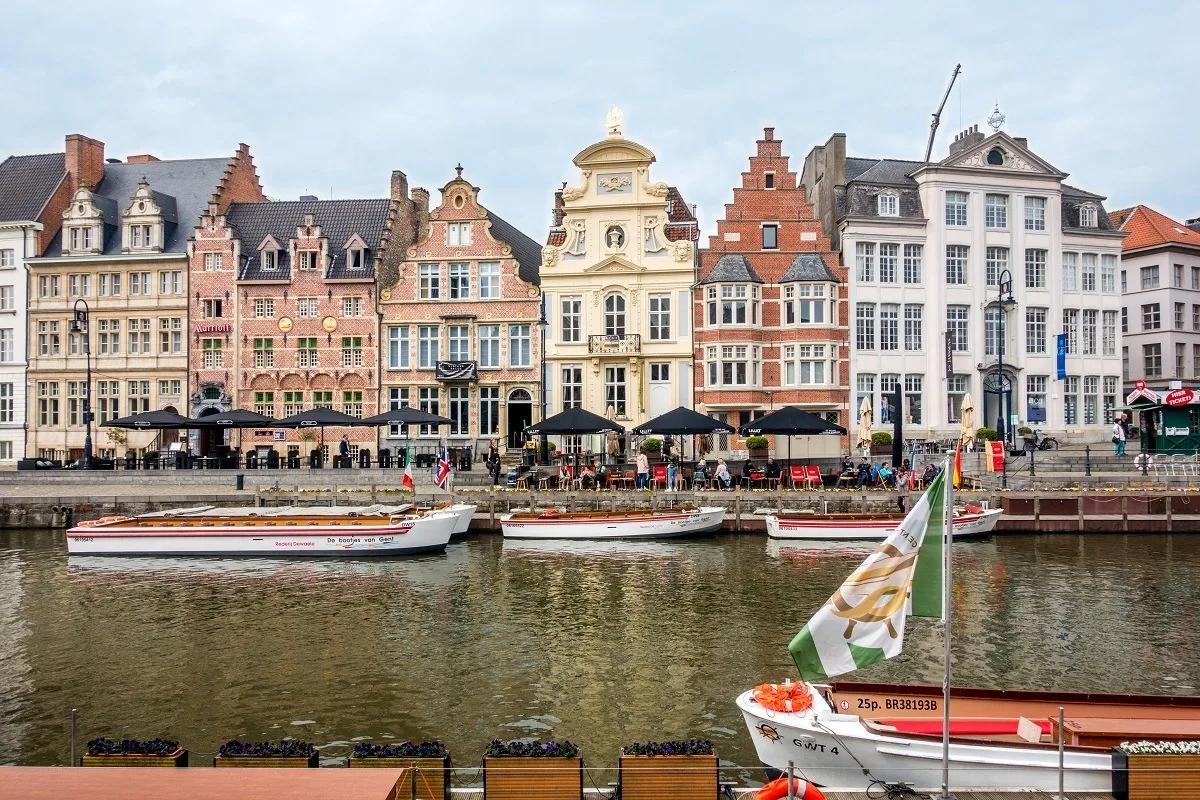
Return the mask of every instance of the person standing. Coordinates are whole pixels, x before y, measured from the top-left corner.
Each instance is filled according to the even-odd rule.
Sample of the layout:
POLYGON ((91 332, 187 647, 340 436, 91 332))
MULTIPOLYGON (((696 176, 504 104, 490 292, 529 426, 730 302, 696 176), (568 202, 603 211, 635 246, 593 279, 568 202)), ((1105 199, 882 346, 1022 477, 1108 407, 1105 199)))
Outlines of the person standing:
POLYGON ((669 461, 667 469, 667 484, 666 491, 671 492, 678 491, 679 474, 680 470, 679 466, 678 459, 673 457, 669 461))
POLYGON ((349 459, 350 447, 348 435, 344 435, 339 443, 339 454, 341 461, 341 465, 345 468, 350 468, 349 459))
POLYGON ((649 472, 649 462, 647 454, 643 451, 639 450, 636 460, 636 488, 640 490, 648 488, 649 472))
POLYGON ((1120 456, 1125 454, 1127 435, 1125 428, 1122 426, 1123 415, 1113 424, 1112 431, 1112 441, 1114 449, 1114 455, 1120 456))

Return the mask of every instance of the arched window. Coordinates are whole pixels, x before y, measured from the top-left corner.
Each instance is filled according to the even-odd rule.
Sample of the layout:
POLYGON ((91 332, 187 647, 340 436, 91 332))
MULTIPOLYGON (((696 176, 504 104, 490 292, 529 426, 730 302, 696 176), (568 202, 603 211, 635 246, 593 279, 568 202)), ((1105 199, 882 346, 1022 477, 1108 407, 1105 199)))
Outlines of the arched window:
POLYGON ((511 391, 508 396, 508 402, 513 403, 532 403, 532 398, 530 392, 523 388, 516 388, 511 391))
POLYGON ((878 215, 892 217, 899 216, 898 195, 893 192, 884 192, 878 195, 878 215))
POLYGON ((606 296, 604 303, 605 309, 605 334, 611 336, 624 336, 626 332, 626 301, 623 295, 614 293, 606 296))
POLYGON ((997 147, 991 149, 988 153, 986 158, 988 165, 1001 166, 1005 164, 1005 155, 1002 149, 997 147))
POLYGON ((1079 214, 1080 218, 1080 227, 1089 228, 1093 228, 1097 227, 1097 211, 1095 206, 1089 203, 1086 203, 1080 206, 1079 214))

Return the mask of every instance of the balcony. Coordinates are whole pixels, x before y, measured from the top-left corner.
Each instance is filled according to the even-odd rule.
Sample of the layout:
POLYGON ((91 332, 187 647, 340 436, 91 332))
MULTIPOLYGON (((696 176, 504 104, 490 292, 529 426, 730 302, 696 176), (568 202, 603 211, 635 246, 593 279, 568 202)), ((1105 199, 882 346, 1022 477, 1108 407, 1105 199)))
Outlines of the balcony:
POLYGON ((476 361, 437 361, 435 372, 436 380, 444 382, 467 382, 477 380, 478 366, 476 361))
POLYGON ((615 355, 626 354, 637 354, 641 352, 641 340, 639 334, 627 334, 623 335, 588 335, 589 354, 611 354, 615 355))

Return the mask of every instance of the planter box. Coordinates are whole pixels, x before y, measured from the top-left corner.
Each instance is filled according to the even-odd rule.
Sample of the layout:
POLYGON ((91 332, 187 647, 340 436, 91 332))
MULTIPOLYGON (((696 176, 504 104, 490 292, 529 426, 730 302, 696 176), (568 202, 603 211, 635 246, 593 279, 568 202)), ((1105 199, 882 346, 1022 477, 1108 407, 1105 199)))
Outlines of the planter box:
POLYGON ((317 768, 319 764, 319 753, 315 753, 309 757, 265 757, 243 756, 215 756, 214 761, 214 767, 223 768, 317 768))
POLYGON ((188 767, 188 751, 181 747, 170 754, 164 756, 137 754, 117 754, 83 755, 81 761, 82 766, 87 767, 188 767))
POLYGON ((583 787, 583 770, 582 757, 568 758, 536 757, 498 757, 484 756, 484 794, 487 800, 581 800, 583 787))
POLYGON ((770 448, 756 448, 754 449, 748 449, 748 455, 750 460, 760 460, 765 461, 769 456, 770 452, 770 448))
POLYGON ((413 770, 417 771, 415 795, 412 788, 413 778, 412 772, 407 771, 398 783, 396 797, 405 800, 415 797, 419 800, 450 800, 451 776, 450 772, 451 760, 449 756, 442 759, 434 758, 349 758, 349 768, 383 768, 413 770))
POLYGON ((627 755, 622 753, 619 759, 618 783, 621 800, 716 800, 719 790, 718 760, 716 755, 687 755, 653 756, 627 755))
POLYGON ((1200 755, 1148 754, 1128 754, 1116 746, 1112 751, 1113 767, 1112 792, 1115 800, 1175 800, 1179 798, 1200 797, 1200 755))

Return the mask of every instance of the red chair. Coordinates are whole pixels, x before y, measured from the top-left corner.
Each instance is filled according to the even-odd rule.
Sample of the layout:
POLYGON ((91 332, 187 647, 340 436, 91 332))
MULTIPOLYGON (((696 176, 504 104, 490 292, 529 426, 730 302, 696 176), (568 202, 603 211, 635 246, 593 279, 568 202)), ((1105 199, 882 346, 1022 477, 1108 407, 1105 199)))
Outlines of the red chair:
POLYGON ((667 473, 666 466, 661 464, 657 464, 652 467, 652 471, 650 481, 650 488, 656 490, 661 486, 666 487, 667 473))
POLYGON ((806 470, 807 474, 807 483, 810 488, 821 488, 823 485, 823 477, 818 465, 808 465, 806 470))
POLYGON ((789 480, 791 489, 794 491, 799 484, 807 488, 808 482, 806 467, 802 465, 793 465, 789 467, 789 480))

